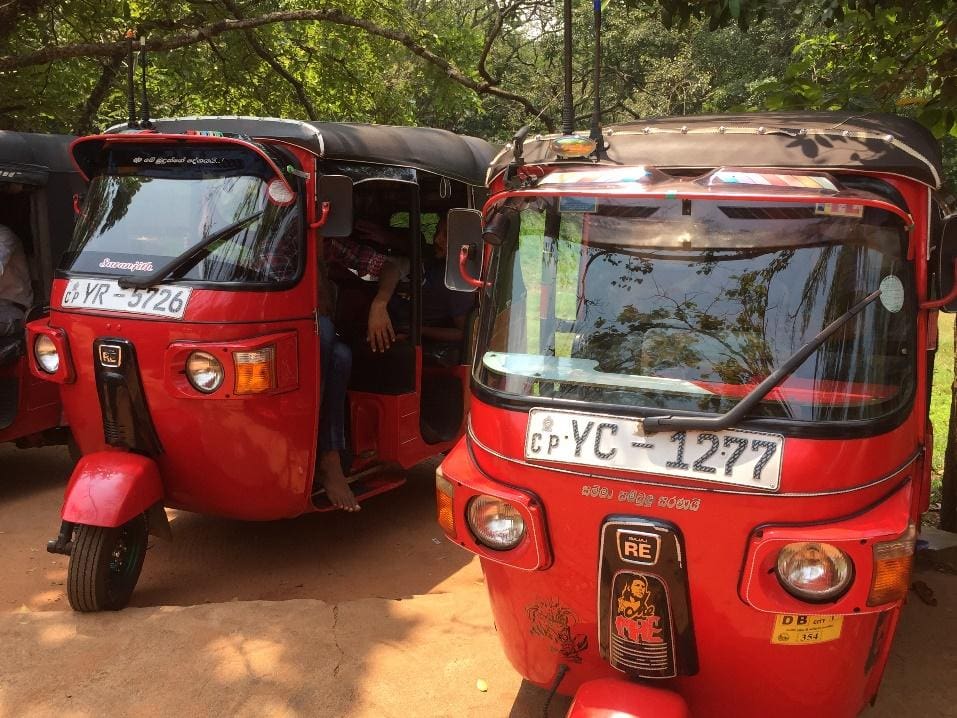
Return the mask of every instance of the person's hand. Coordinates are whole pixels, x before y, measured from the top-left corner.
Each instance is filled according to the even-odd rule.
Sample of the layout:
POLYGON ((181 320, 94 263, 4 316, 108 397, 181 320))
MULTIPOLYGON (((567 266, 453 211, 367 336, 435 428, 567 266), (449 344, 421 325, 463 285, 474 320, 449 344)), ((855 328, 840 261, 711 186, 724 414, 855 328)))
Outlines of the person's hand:
POLYGON ((387 309, 387 303, 377 299, 372 302, 369 313, 367 340, 374 352, 385 352, 395 340, 396 336, 387 309))

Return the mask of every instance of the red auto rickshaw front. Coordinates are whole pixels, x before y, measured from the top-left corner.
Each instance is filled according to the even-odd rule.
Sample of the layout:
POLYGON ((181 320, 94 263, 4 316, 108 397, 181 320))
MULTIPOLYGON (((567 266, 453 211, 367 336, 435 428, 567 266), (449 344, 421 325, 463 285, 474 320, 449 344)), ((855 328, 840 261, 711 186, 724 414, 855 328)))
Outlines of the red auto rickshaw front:
MULTIPOLYGON (((780 117, 735 118, 730 151, 712 138, 731 130, 684 118, 609 132, 606 148, 622 165, 583 168, 551 158, 543 140, 523 149, 538 165, 523 164, 520 148, 493 186, 482 229, 466 241, 484 248, 481 315, 477 332, 468 433, 437 471, 438 519, 449 538, 481 558, 497 630, 510 663, 530 682, 574 697, 571 716, 853 718, 876 696, 909 580, 920 514, 928 503, 927 332, 929 261, 948 257, 931 223, 933 164, 907 157, 878 154, 867 130, 842 135, 860 154, 836 156, 833 175, 825 151, 812 163, 767 126, 780 117), (676 170, 626 165, 638 156, 665 158, 676 170), (721 158, 750 163, 747 169, 723 167, 721 158), (775 169, 759 168, 775 152, 775 169)), ((809 116, 801 137, 828 133, 809 116)))
MULTIPOLYGON (((914 536, 908 523, 918 465, 882 466, 881 480, 850 501, 838 493, 777 499, 723 494, 695 487, 677 488, 629 484, 607 477, 597 478, 517 465, 506 458, 524 435, 523 417, 474 402, 470 437, 446 457, 437 480, 440 520, 450 538, 481 557, 496 625, 509 660, 524 677, 545 688, 552 687, 560 671, 566 671, 558 690, 566 695, 588 687, 580 705, 598 706, 604 694, 617 712, 623 699, 619 684, 634 678, 636 666, 644 669, 640 687, 655 696, 662 690, 682 697, 670 708, 650 713, 639 703, 620 715, 680 716, 685 700, 693 716, 801 716, 827 705, 832 716, 853 716, 876 693, 908 579, 914 536), (775 575, 775 561, 782 547, 796 543, 827 544, 847 553, 853 564, 853 587, 840 599, 823 604, 805 603, 788 594, 775 575), (514 548, 494 549, 482 541, 502 530, 493 525, 483 529, 483 514, 493 524, 509 514, 521 517, 521 536, 514 548), (495 499, 511 508, 488 511, 495 499), (665 595, 667 604, 656 605, 657 595, 665 595)), ((820 476, 844 474, 848 487, 858 483, 879 440, 894 445, 904 432, 900 431, 849 451, 837 441, 806 447, 804 457, 820 476)))

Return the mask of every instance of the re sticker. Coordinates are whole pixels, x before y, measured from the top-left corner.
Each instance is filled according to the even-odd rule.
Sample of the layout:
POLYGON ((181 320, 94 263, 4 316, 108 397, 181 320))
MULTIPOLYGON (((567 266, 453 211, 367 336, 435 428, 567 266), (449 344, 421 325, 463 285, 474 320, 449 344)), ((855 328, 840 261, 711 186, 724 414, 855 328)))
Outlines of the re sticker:
POLYGON ((840 637, 842 628, 843 616, 839 615, 817 615, 777 614, 771 638, 772 644, 806 645, 833 641, 840 637))

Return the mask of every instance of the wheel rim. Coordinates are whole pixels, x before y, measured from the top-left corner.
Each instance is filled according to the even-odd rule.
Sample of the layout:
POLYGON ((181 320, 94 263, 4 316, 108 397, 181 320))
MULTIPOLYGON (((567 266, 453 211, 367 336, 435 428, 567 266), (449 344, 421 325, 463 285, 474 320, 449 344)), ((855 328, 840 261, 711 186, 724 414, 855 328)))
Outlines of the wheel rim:
POLYGON ((110 556, 108 584, 111 596, 121 595, 128 589, 130 582, 136 580, 139 566, 145 546, 141 536, 134 527, 127 523, 122 529, 117 537, 110 556))

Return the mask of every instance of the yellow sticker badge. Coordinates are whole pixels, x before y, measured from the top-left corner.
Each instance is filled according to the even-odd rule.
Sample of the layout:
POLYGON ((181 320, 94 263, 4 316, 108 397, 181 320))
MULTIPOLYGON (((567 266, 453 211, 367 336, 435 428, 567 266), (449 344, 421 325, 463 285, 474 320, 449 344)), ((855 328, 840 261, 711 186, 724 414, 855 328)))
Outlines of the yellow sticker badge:
POLYGON ((843 616, 839 615, 817 615, 777 614, 771 638, 772 644, 802 645, 822 643, 835 640, 840 637, 842 628, 843 616))

